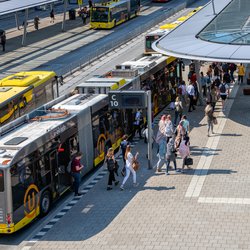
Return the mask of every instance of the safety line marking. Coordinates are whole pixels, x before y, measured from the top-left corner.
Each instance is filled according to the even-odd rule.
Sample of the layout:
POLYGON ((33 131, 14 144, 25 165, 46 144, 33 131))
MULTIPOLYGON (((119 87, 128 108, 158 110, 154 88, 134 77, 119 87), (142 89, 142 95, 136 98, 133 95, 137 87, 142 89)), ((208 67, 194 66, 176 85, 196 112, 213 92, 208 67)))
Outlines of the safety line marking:
MULTIPOLYGON (((212 161, 213 160, 215 149, 216 151, 221 136, 212 136, 214 137, 209 137, 206 145, 201 156, 191 181, 188 187, 186 192, 185 197, 191 198, 192 197, 199 197, 212 161)), ((234 99, 231 99, 236 96, 239 86, 235 85, 234 86, 230 95, 230 99, 227 100, 224 113, 221 110, 218 115, 218 116, 222 118, 217 118, 218 122, 218 125, 214 126, 214 129, 217 134, 222 134, 224 128, 227 120, 228 115, 234 102, 234 99)))

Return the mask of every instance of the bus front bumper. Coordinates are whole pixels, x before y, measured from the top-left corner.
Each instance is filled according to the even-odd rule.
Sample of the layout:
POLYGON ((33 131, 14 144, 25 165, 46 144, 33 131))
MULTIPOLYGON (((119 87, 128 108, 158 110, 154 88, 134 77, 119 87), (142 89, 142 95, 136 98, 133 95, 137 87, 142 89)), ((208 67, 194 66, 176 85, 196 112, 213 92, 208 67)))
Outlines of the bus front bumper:
POLYGON ((6 224, 0 224, 0 234, 11 234, 16 231, 15 230, 14 224, 12 224, 9 226, 6 224))

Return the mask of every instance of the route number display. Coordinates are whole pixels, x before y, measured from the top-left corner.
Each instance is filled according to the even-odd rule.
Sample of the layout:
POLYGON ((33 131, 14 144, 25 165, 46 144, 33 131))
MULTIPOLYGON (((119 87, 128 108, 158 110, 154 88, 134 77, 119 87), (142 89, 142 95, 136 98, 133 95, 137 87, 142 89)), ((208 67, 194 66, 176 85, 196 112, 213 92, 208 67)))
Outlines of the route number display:
POLYGON ((144 91, 110 91, 108 95, 109 97, 109 107, 112 109, 118 109, 122 108, 126 109, 137 108, 146 108, 147 106, 147 93, 144 91))

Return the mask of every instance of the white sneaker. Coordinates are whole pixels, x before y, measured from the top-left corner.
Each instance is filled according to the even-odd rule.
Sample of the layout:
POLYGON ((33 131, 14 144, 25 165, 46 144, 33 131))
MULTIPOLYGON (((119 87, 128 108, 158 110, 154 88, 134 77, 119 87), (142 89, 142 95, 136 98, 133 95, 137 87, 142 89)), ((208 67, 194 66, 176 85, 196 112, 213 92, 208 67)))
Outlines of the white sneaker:
POLYGON ((123 191, 124 191, 124 187, 122 186, 120 186, 120 190, 123 191))
POLYGON ((134 187, 138 187, 139 185, 139 183, 134 183, 133 185, 134 187))

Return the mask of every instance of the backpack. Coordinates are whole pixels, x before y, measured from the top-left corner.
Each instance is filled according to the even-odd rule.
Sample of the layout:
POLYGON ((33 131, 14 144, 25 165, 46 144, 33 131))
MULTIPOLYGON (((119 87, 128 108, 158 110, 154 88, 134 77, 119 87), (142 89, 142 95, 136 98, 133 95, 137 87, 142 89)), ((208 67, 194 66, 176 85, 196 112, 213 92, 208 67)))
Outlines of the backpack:
POLYGON ((177 92, 179 95, 182 95, 182 88, 180 87, 178 87, 177 92))
POLYGON ((178 103, 175 108, 176 108, 177 113, 178 112, 182 112, 183 110, 180 104, 181 103, 178 103))
POLYGON ((166 134, 168 135, 172 135, 173 131, 172 130, 172 123, 170 122, 169 121, 166 125, 166 134))
POLYGON ((107 159, 107 168, 109 171, 113 171, 115 168, 115 163, 113 159, 107 159))
POLYGON ((226 86, 225 85, 227 84, 222 84, 220 88, 220 93, 226 93, 226 86))
POLYGON ((171 153, 175 153, 176 152, 175 148, 174 143, 168 143, 169 150, 171 153))

